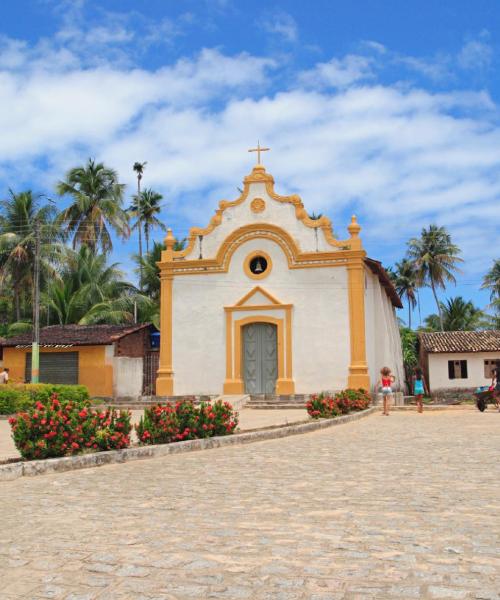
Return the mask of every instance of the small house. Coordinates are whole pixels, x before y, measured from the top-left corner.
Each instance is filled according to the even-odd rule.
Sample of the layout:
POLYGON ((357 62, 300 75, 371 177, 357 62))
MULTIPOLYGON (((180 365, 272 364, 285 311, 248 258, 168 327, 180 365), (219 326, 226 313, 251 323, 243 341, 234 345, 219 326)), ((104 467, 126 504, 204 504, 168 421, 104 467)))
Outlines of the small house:
POLYGON ((458 331, 423 333, 419 334, 420 356, 420 362, 426 375, 432 395, 441 397, 468 395, 477 387, 490 385, 492 376, 492 370, 496 365, 500 365, 500 330, 490 330, 488 331, 458 331))
MULTIPOLYGON (((87 386, 92 397, 113 398, 125 397, 133 398, 154 393, 154 386, 158 364, 158 331, 153 324, 136 324, 132 325, 80 325, 50 326, 40 329, 40 383, 81 384, 87 386)), ((26 333, 3 340, 3 365, 9 368, 11 382, 29 382, 31 378, 31 363, 32 333, 26 333)))

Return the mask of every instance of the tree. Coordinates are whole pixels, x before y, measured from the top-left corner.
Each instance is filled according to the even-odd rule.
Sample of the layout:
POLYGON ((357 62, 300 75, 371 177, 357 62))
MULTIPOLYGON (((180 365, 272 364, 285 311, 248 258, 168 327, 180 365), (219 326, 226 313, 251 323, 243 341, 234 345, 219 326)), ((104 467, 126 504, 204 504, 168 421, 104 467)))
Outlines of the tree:
POLYGON ((46 278, 50 269, 50 262, 55 256, 59 249, 58 241, 61 235, 59 229, 54 223, 57 212, 55 208, 49 204, 41 205, 41 196, 35 196, 30 190, 15 194, 9 189, 9 198, 0 202, 0 285, 7 285, 13 292, 15 320, 19 322, 21 318, 21 303, 23 298, 31 300, 33 277, 33 269, 35 242, 35 225, 37 221, 40 228, 42 241, 41 246, 41 267, 42 277, 46 278))
POLYGON ((57 193, 61 196, 68 194, 73 200, 69 207, 62 211, 59 219, 61 224, 67 227, 68 234, 73 235, 73 247, 87 246, 94 252, 99 248, 105 253, 112 250, 111 230, 115 232, 118 236, 124 238, 128 237, 130 232, 127 214, 122 208, 124 185, 119 183, 117 173, 112 169, 108 168, 102 163, 97 163, 90 157, 86 165, 73 168, 68 172, 64 181, 60 181, 57 186, 57 193))
POLYGON ((500 298, 500 259, 496 259, 493 261, 493 265, 488 273, 484 276, 482 285, 480 289, 486 289, 490 291, 490 297, 491 301, 493 301, 500 298))
POLYGON ((141 219, 144 225, 144 229, 146 244, 146 252, 149 252, 149 248, 150 232, 154 227, 158 227, 163 230, 167 230, 165 226, 157 217, 161 210, 161 206, 160 203, 163 198, 161 194, 151 189, 145 189, 141 195, 141 219))
POLYGON ((397 292, 402 301, 406 301, 408 305, 408 326, 411 331, 411 319, 412 311, 417 304, 416 294, 417 284, 417 277, 414 265, 409 259, 406 258, 401 261, 396 263, 394 269, 390 273, 391 279, 392 279, 397 292))
POLYGON ((413 369, 418 365, 417 342, 417 334, 408 327, 400 327, 400 333, 403 359, 403 363, 405 374, 405 380, 407 387, 408 393, 412 395, 412 379, 413 369))
POLYGON ((437 288, 445 289, 447 282, 456 283, 454 272, 458 271, 457 264, 464 261, 459 257, 461 251, 456 245, 452 243, 451 238, 445 228, 430 224, 429 229, 423 228, 421 232, 420 238, 412 238, 408 243, 408 257, 413 263, 415 267, 417 285, 422 286, 427 285, 431 287, 438 311, 441 330, 445 330, 441 306, 437 294, 437 288))
MULTIPOLYGON (((105 305, 111 306, 113 302, 126 297, 137 295, 137 291, 133 285, 123 280, 123 275, 115 263, 108 266, 105 255, 101 254, 97 255, 87 246, 81 246, 78 252, 67 248, 65 258, 57 276, 46 289, 42 296, 42 302, 57 323, 63 325, 73 323, 86 323, 95 318, 95 314, 100 311, 101 322, 107 322, 103 316, 105 305)), ((108 313, 109 322, 127 322, 133 320, 133 313, 124 310, 119 316, 116 308, 111 317, 108 313)))
POLYGON ((158 268, 157 264, 161 259, 161 253, 166 248, 164 244, 156 242, 154 242, 151 252, 149 252, 141 258, 138 254, 134 258, 139 268, 135 270, 143 273, 143 290, 145 294, 153 300, 159 302, 160 290, 159 268, 158 268))
MULTIPOLYGON (((135 208, 133 205, 128 209, 131 214, 137 218, 136 226, 132 228, 137 228, 138 230, 139 255, 142 259, 143 254, 142 243, 142 217, 141 212, 139 209, 139 200, 141 197, 141 182, 146 164, 148 162, 139 163, 141 162, 135 162, 133 166, 133 170, 136 174, 137 178, 137 187, 136 204, 135 208)), ((141 270, 139 281, 141 291, 142 289, 142 272, 141 270)))
POLYGON ((441 331, 470 331, 480 329, 484 323, 485 315, 482 310, 477 307, 470 301, 466 301, 460 296, 447 299, 446 303, 440 303, 442 323, 438 314, 434 314, 428 315, 424 321, 424 329, 430 331, 437 331, 441 328, 441 331))

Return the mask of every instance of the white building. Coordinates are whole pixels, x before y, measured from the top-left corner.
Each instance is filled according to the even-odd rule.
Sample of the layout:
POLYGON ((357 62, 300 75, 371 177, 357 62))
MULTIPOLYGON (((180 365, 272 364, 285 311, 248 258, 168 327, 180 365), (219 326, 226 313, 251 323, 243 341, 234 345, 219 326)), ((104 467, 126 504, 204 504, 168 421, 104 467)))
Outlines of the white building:
POLYGON ((191 229, 187 247, 181 251, 173 251, 174 237, 169 229, 161 262, 161 342, 157 389, 158 395, 267 393, 285 395, 355 387, 372 388, 382 365, 392 368, 399 381, 403 381, 402 359, 395 307, 401 307, 399 298, 381 264, 367 258, 359 234, 360 228, 354 216, 348 227, 349 237, 340 241, 334 236, 329 218, 310 219, 298 195, 280 196, 274 190, 274 179, 259 163, 245 179, 242 195, 234 201, 221 201, 208 227, 191 229))
POLYGON ((492 368, 500 363, 500 330, 490 331, 460 331, 423 333, 419 334, 420 350, 420 361, 426 374, 430 389, 433 395, 445 395, 446 391, 462 390, 472 392, 476 387, 490 385, 492 376, 492 368))

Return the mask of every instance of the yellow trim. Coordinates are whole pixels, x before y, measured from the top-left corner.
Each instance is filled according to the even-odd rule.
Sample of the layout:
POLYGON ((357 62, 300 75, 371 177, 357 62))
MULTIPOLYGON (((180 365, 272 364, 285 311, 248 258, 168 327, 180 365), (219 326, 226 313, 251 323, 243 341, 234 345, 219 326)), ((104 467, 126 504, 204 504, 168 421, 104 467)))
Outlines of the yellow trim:
POLYGON ((260 286, 256 286, 250 291, 246 294, 236 303, 235 307, 239 307, 244 305, 250 299, 255 295, 259 293, 265 296, 269 300, 271 304, 282 305, 280 301, 266 290, 260 286))
POLYGON ((232 358, 233 354, 232 347, 232 338, 233 334, 232 329, 232 313, 228 311, 226 314, 226 377, 228 380, 232 380, 232 358))
POLYGON ((340 241, 335 239, 330 219, 324 215, 319 219, 314 220, 309 217, 300 196, 294 195, 283 196, 276 193, 274 189, 274 179, 271 174, 267 173, 262 165, 256 165, 253 169, 251 174, 244 178, 244 187, 240 196, 233 201, 221 200, 207 227, 203 228, 195 227, 190 229, 187 246, 181 251, 175 251, 173 255, 175 259, 185 258, 193 252, 198 236, 206 236, 222 223, 223 213, 229 208, 235 207, 243 203, 248 197, 251 183, 264 183, 269 196, 276 201, 294 205, 296 218, 307 227, 322 230, 329 245, 341 249, 351 246, 351 240, 340 241))
POLYGON ((294 394, 295 384, 293 380, 292 353, 292 311, 293 305, 280 303, 277 299, 257 285, 256 287, 233 306, 225 306, 226 316, 226 377, 223 390, 225 394, 244 394, 244 380, 242 374, 243 349, 242 344, 242 327, 251 323, 265 322, 277 325, 278 375, 276 383, 276 394, 294 394), (260 311, 285 310, 285 318, 278 318, 267 315, 256 314, 233 321, 233 312, 242 310, 249 311, 255 310, 260 311), (271 299, 271 305, 242 305, 258 291, 271 299))
POLYGON ((366 359, 365 309, 364 301, 365 295, 365 271, 363 258, 352 259, 347 266, 348 280, 349 313, 350 321, 350 341, 351 359, 349 367, 348 382, 348 388, 359 388, 370 389, 370 381, 366 359))
POLYGON ((157 264, 161 268, 171 267, 175 275, 207 274, 227 272, 234 252, 243 244, 249 241, 257 239, 264 239, 272 241, 281 247, 285 255, 290 269, 305 268, 315 268, 345 266, 350 259, 366 255, 361 245, 361 240, 353 235, 352 243, 357 249, 322 252, 301 252, 293 238, 281 227, 267 223, 255 223, 241 227, 230 233, 221 244, 215 258, 205 259, 182 260, 169 263, 166 257, 166 250, 162 254, 162 260, 157 264))
POLYGON ((249 278, 258 280, 266 278, 272 270, 272 261, 270 256, 265 252, 260 250, 256 250, 249 254, 246 258, 244 262, 244 269, 245 273, 249 278), (266 269, 262 273, 258 274, 253 273, 250 268, 250 263, 254 258, 260 256, 261 256, 266 260, 267 264, 266 269))
POLYGON ((264 199, 257 197, 255 198, 254 198, 250 204, 250 208, 252 212, 256 214, 264 212, 266 208, 266 204, 264 200, 264 199))
POLYGON ((173 352, 172 345, 172 335, 173 321, 172 317, 173 309, 173 275, 171 266, 172 262, 173 247, 175 240, 171 230, 169 229, 165 241, 166 249, 162 254, 162 259, 169 262, 161 268, 160 277, 161 286, 160 297, 160 357, 156 385, 156 394, 159 396, 170 396, 174 394, 173 352))

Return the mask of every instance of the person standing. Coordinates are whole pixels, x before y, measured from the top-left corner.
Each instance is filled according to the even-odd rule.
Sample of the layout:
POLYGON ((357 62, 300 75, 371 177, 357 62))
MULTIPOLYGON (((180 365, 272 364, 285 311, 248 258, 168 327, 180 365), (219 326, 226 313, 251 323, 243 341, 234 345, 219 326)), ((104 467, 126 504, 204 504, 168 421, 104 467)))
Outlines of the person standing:
POLYGON ((2 372, 0 372, 0 384, 7 384, 9 380, 9 369, 4 367, 2 372))
POLYGON ((383 396, 383 416, 389 416, 389 402, 393 397, 393 391, 392 387, 395 381, 395 376, 391 372, 390 367, 383 367, 380 372, 381 377, 379 381, 377 382, 377 386, 380 390, 383 396))
POLYGON ((423 395, 429 393, 427 387, 423 373, 421 367, 415 367, 414 371, 413 380, 413 391, 416 399, 418 412, 421 413, 423 412, 423 395))

